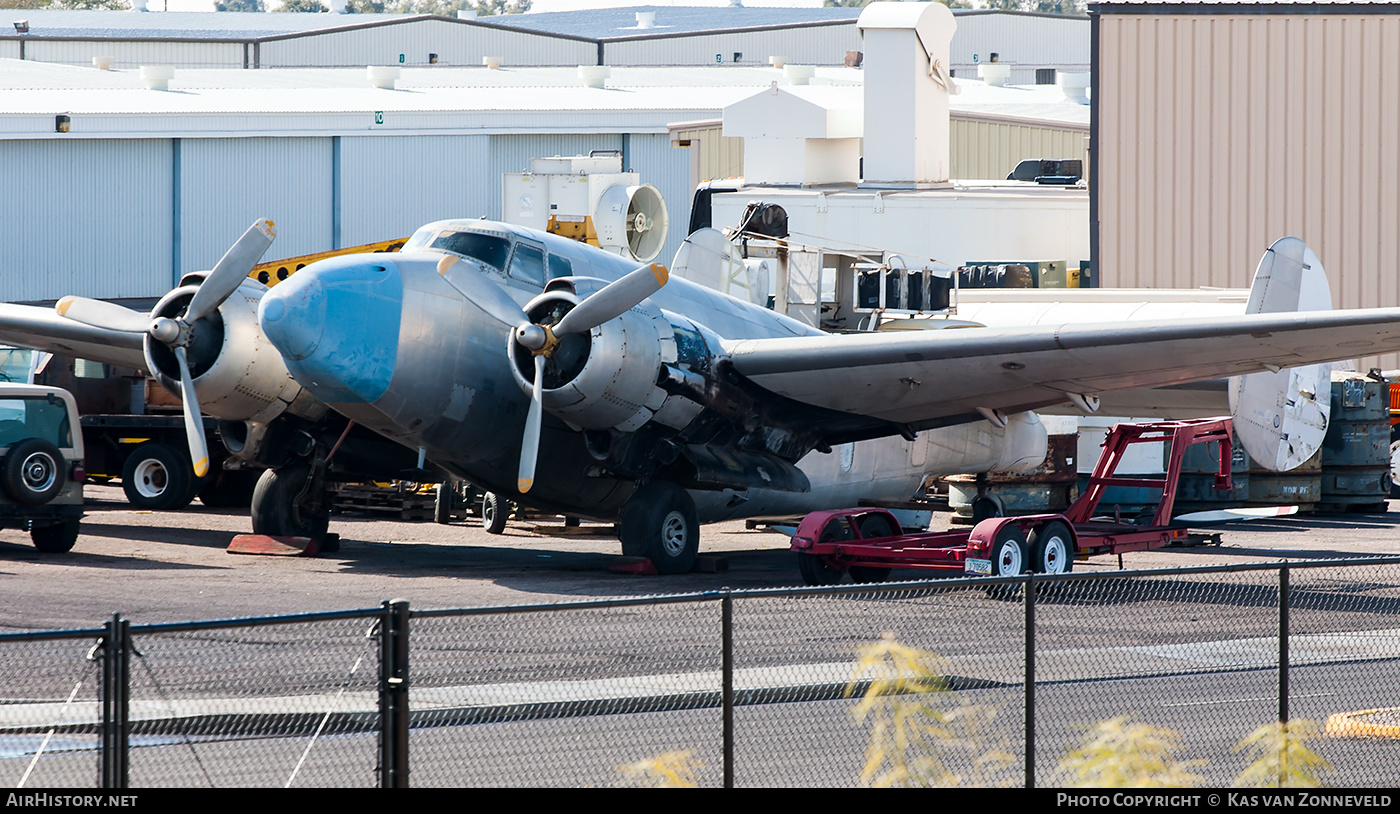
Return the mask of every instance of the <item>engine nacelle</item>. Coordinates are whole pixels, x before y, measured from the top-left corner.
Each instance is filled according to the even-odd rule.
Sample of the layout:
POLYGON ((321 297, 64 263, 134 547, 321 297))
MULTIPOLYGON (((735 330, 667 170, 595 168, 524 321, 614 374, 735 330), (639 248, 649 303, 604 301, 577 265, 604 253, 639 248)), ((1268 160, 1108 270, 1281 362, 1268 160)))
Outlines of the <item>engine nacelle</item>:
MULTIPOLYGON (((678 362, 674 325, 658 307, 647 301, 585 333, 560 337, 560 344, 546 363, 542 400, 544 409, 579 429, 633 431, 655 418, 675 428, 682 427, 702 409, 698 403, 671 394, 658 385, 664 367, 678 362)), ((604 286, 605 282, 588 278, 570 278, 553 281, 547 291, 527 304, 525 311, 536 324, 554 324, 579 301, 604 286)), ((512 371, 519 386, 528 394, 533 390, 534 362, 529 350, 510 339, 512 371)))
MULTIPOLYGON (((289 409, 308 418, 316 418, 325 411, 325 405, 313 398, 291 377, 280 353, 263 334, 257 320, 257 305, 266 288, 251 280, 243 283, 219 308, 196 323, 193 342, 186 352, 202 412, 219 419, 267 422, 289 409)), ((163 387, 176 395, 180 394, 178 362, 170 348, 148 336, 145 341, 146 365, 163 387)), ((183 314, 198 286, 180 286, 162 297, 151 315, 173 317, 183 314)))

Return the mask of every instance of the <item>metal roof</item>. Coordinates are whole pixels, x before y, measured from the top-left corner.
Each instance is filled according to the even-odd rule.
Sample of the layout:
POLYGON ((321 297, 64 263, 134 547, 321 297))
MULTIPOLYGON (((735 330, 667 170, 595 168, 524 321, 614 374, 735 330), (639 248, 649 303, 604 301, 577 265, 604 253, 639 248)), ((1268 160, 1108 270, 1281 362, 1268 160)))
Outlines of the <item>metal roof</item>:
POLYGON ((51 10, 8 9, 9 21, 28 20, 29 32, 20 35, 9 26, 1 34, 8 39, 142 39, 175 40, 247 40, 430 19, 432 15, 359 14, 162 12, 51 10))
POLYGON ((857 8, 831 8, 660 6, 633 6, 626 7, 497 16, 478 18, 479 23, 555 35, 567 35, 603 41, 644 37, 678 36, 752 29, 801 27, 815 25, 854 24, 863 9, 857 8), (655 13, 655 26, 648 28, 638 28, 636 14, 645 12, 655 13))
MULTIPOLYGON (((580 132, 580 127, 606 128, 608 132, 665 132, 668 122, 715 117, 725 107, 784 80, 779 69, 754 66, 613 67, 604 89, 584 87, 575 68, 539 67, 516 68, 442 67, 402 68, 395 90, 372 88, 363 68, 221 69, 175 69, 168 91, 148 90, 138 70, 109 70, 0 58, 0 138, 55 138, 165 136, 247 136, 267 133, 472 132, 580 132), (70 115, 71 133, 55 134, 53 115, 70 115)), ((958 80, 963 92, 951 99, 952 110, 978 116, 1078 125, 1088 122, 1089 107, 1068 102, 1055 86, 989 87, 975 81, 958 80)), ((844 67, 817 67, 812 87, 861 88, 863 71, 844 67)))

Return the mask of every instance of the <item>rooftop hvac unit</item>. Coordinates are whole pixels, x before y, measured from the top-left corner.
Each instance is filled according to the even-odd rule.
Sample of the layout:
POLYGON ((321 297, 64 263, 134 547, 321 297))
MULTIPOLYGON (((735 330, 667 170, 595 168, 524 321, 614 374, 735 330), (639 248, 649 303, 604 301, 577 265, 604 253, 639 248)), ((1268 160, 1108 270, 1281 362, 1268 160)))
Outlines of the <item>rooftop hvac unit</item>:
POLYGON ((504 174, 503 179, 503 219, 507 222, 538 229, 588 243, 640 262, 649 262, 658 256, 666 241, 668 221, 664 200, 655 186, 641 183, 638 173, 622 171, 621 151, 595 151, 586 156, 533 158, 529 173, 504 174))

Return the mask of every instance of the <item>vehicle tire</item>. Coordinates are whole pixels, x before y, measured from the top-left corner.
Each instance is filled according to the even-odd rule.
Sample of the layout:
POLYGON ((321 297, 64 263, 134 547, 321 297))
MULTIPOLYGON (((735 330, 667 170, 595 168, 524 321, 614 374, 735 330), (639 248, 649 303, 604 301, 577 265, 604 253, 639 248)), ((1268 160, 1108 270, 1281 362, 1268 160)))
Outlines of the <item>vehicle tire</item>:
POLYGON ((887 581, 891 573, 891 568, 868 566, 852 566, 848 569, 855 584, 874 584, 887 581))
POLYGON ((198 491, 198 498, 204 506, 211 508, 246 508, 250 505, 258 473, 246 470, 229 470, 218 468, 211 471, 198 491))
POLYGON ((311 505, 299 509, 295 503, 299 499, 306 488, 310 470, 307 464, 298 462, 280 468, 264 470, 255 487, 251 507, 253 533, 271 536, 307 537, 320 542, 326 537, 329 521, 329 502, 324 495, 307 495, 311 505))
POLYGON ((1074 558, 1072 537, 1069 529, 1064 523, 1057 521, 1050 521, 1036 528, 1030 536, 1028 543, 1031 554, 1031 567, 1036 573, 1052 574, 1067 573, 1072 570, 1074 558))
POLYGON ((869 539, 899 536, 903 532, 896 524, 892 524, 889 518, 881 512, 864 517, 859 524, 860 536, 864 539, 869 539))
POLYGON ((989 496, 980 496, 972 501, 971 505, 972 517, 974 525, 990 518, 1003 516, 1003 506, 997 498, 989 496))
POLYGON ((509 503, 493 492, 484 492, 481 501, 481 511, 482 527, 489 533, 497 535, 502 534, 505 530, 508 516, 510 512, 509 503))
POLYGON ((0 479, 5 491, 21 504, 35 506, 47 503, 61 492, 66 482, 66 468, 64 459, 56 446, 40 438, 29 438, 13 444, 0 467, 0 479))
POLYGON ((1400 499, 1400 438, 1391 442, 1390 451, 1390 476, 1391 482, 1389 494, 1391 498, 1400 499))
POLYGON ((1026 539, 1018 526, 1011 524, 1003 527, 998 533, 991 548, 992 576, 1012 576, 1024 573, 1029 570, 1030 561, 1026 539))
POLYGON ((621 513, 621 538, 624 553, 639 551, 651 561, 660 574, 687 574, 693 567, 699 549, 699 528, 694 501, 684 489, 668 481, 653 481, 640 488, 629 500, 621 513))
POLYGON ((30 521, 30 535, 35 548, 42 553, 64 553, 70 551, 76 542, 80 528, 80 518, 71 516, 53 523, 39 525, 40 521, 30 521))
POLYGON ((826 586, 840 584, 845 572, 835 568, 820 556, 808 553, 797 552, 799 570, 806 585, 813 586, 826 586))
POLYGON ((450 523, 452 516, 453 502, 455 498, 455 490, 450 482, 438 483, 435 489, 434 511, 433 518, 435 523, 445 525, 450 523))
POLYGON ((128 456, 123 467, 122 486, 130 504, 138 509, 160 511, 179 509, 189 505, 199 488, 194 481, 192 465, 183 454, 162 443, 148 443, 140 446, 128 456))

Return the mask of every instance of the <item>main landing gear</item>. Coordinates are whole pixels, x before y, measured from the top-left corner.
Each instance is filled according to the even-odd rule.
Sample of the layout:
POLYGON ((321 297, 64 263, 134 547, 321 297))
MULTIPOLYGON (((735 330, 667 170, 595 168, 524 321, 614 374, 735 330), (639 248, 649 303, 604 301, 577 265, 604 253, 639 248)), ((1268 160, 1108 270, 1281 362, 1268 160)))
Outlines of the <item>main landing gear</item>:
POLYGON ((684 489, 668 481, 654 481, 640 488, 623 508, 619 525, 619 534, 624 555, 647 557, 661 574, 679 574, 689 572, 694 565, 699 548, 699 529, 694 501, 684 489))
POLYGON ((305 461, 298 461, 279 468, 264 471, 255 486, 252 499, 252 523, 254 533, 272 536, 295 536, 312 538, 320 544, 320 550, 331 554, 338 549, 338 538, 327 535, 331 501, 322 474, 305 461))

